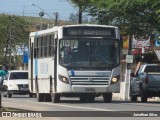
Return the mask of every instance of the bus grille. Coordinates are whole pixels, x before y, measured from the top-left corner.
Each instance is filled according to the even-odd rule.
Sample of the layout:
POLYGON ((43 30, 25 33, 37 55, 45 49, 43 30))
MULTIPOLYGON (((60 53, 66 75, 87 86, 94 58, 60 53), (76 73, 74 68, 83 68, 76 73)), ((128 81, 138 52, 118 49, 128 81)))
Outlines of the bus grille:
POLYGON ((75 76, 74 77, 70 77, 71 83, 73 85, 109 85, 110 78, 108 77, 85 77, 79 76, 81 77, 75 76))

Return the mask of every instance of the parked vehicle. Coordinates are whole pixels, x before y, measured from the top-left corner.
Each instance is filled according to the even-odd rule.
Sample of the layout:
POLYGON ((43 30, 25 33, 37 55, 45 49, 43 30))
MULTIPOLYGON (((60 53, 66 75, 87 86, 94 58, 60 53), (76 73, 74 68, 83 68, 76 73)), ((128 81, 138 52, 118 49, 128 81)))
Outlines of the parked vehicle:
POLYGON ((12 70, 14 71, 9 71, 7 76, 4 80, 3 85, 4 85, 8 86, 7 93, 7 97, 10 97, 8 98, 12 97, 12 94, 19 94, 21 95, 30 94, 30 92, 28 86, 28 71, 16 70, 12 70))
POLYGON ((143 64, 145 65, 141 65, 137 73, 136 74, 135 76, 134 74, 132 81, 131 79, 130 92, 131 101, 137 101, 137 98, 138 96, 141 97, 141 102, 147 102, 148 97, 160 97, 160 65, 158 64, 143 64))

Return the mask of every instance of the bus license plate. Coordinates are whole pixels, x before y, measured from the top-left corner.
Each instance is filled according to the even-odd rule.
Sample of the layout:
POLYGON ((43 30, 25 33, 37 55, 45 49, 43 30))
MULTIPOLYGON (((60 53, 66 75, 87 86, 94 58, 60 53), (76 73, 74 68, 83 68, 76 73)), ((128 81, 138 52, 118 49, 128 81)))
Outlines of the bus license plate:
POLYGON ((20 88, 20 91, 29 91, 29 89, 27 88, 20 88))
POLYGON ((95 88, 85 88, 85 92, 95 92, 95 88))

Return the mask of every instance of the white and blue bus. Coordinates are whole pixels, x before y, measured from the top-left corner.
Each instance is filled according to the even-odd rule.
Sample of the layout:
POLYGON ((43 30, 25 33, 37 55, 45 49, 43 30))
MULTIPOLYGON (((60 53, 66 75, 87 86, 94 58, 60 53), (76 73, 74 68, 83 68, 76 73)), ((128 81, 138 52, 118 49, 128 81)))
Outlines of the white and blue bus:
POLYGON ((95 98, 99 96, 103 96, 104 102, 112 102, 112 93, 120 93, 120 51, 121 47, 120 42, 120 33, 118 28, 114 26, 81 24, 82 25, 76 25, 56 26, 50 29, 34 32, 30 33, 29 46, 30 55, 29 60, 29 86, 31 93, 35 94, 39 102, 46 101, 52 101, 56 103, 60 102, 60 97, 79 97, 81 102, 94 102, 95 98))

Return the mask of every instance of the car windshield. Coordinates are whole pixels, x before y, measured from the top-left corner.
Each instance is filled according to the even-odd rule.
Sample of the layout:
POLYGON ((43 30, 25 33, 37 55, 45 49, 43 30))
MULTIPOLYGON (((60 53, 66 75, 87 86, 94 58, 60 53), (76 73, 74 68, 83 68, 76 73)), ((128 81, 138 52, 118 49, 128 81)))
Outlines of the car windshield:
POLYGON ((151 72, 160 72, 160 66, 148 66, 146 67, 144 72, 148 72, 146 73, 151 72))
POLYGON ((28 72, 11 72, 10 75, 10 79, 9 77, 10 80, 19 79, 28 79, 28 72))
POLYGON ((114 67, 118 65, 120 61, 119 41, 117 40, 108 40, 98 38, 94 39, 84 39, 80 38, 82 39, 73 39, 65 40, 67 39, 60 40, 59 53, 59 64, 65 67, 76 68, 81 68, 85 67, 90 68, 99 68, 114 67))

